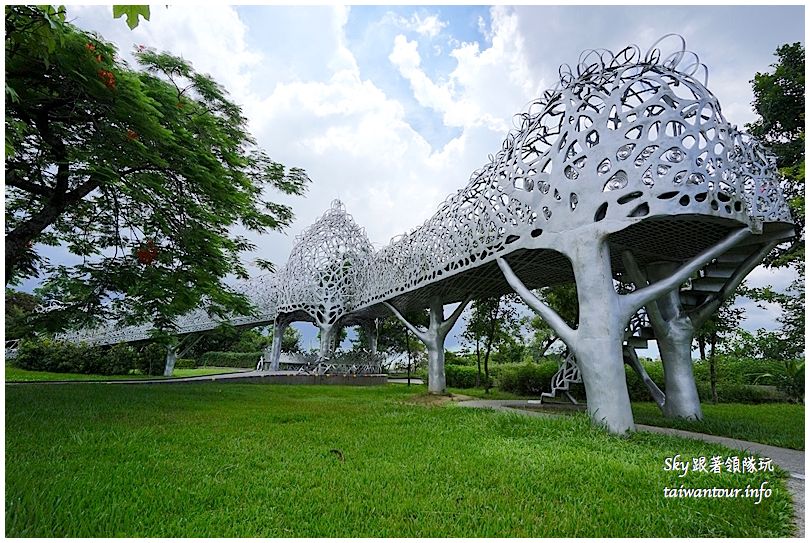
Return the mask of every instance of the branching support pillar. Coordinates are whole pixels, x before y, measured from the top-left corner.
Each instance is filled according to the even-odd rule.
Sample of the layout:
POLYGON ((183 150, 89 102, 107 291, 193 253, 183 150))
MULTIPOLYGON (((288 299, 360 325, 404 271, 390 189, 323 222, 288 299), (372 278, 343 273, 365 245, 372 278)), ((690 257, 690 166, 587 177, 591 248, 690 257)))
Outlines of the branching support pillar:
POLYGON ((504 258, 498 258, 497 262, 510 286, 550 325, 576 356, 586 390, 588 409, 591 419, 613 433, 621 434, 634 430, 634 425, 624 370, 622 344, 625 329, 630 319, 640 308, 675 288, 709 261, 723 253, 749 235, 748 230, 743 228, 732 233, 723 240, 685 263, 666 279, 627 294, 618 294, 613 285, 610 252, 607 240, 608 232, 601 232, 595 229, 583 229, 577 239, 568 239, 566 245, 558 248, 571 262, 577 287, 580 320, 577 328, 573 329, 554 311, 528 289, 513 271, 504 258))
POLYGON ((164 375, 166 377, 171 377, 176 363, 177 357, 177 345, 172 344, 167 347, 166 366, 165 364, 164 375))
POLYGON ((471 299, 467 297, 453 312, 446 320, 444 316, 443 303, 439 296, 433 296, 429 301, 429 311, 430 321, 427 329, 412 325, 391 303, 383 302, 402 323, 421 341, 425 344, 428 355, 428 392, 432 394, 445 394, 446 388, 444 342, 447 335, 471 299))
MULTIPOLYGON (((703 416, 693 371, 692 345, 696 332, 711 315, 715 313, 726 299, 731 296, 747 275, 762 261, 778 242, 769 240, 744 260, 728 279, 719 292, 710 296, 700 305, 687 313, 681 302, 678 285, 666 292, 656 300, 646 305, 658 345, 664 371, 665 387, 665 402, 660 406, 665 417, 693 420, 702 420, 703 416)), ((627 251, 622 255, 627 271, 637 288, 660 283, 677 271, 677 265, 669 262, 649 264, 646 268, 646 277, 640 270, 631 254, 627 251)))
POLYGON ((272 343, 269 347, 265 349, 264 370, 278 371, 283 340, 283 335, 290 323, 289 319, 277 315, 274 323, 272 343))
POLYGON ((368 349, 371 355, 376 355, 377 351, 379 328, 377 319, 371 319, 363 321, 362 326, 366 335, 368 343, 368 349))

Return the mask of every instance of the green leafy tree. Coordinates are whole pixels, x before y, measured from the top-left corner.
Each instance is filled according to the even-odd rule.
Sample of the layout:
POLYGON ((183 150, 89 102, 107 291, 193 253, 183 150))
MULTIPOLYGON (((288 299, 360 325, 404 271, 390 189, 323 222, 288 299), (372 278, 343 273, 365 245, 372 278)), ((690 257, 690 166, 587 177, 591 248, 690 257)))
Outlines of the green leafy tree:
POLYGON ((805 352, 805 284, 804 269, 803 265, 798 268, 798 276, 784 293, 775 291, 769 286, 762 288, 744 288, 740 293, 755 301, 760 308, 766 309, 765 303, 777 304, 782 309, 776 320, 780 327, 778 331, 758 330, 754 338, 754 343, 757 354, 762 357, 774 360, 787 360, 799 358, 805 352))
POLYGON ((512 294, 503 296, 477 299, 473 300, 461 337, 473 350, 477 363, 476 388, 483 382, 487 384, 487 390, 490 382, 489 367, 490 355, 508 338, 519 332, 520 324, 516 307, 518 300, 517 295, 512 294), (482 364, 485 379, 482 381, 481 376, 482 364))
POLYGON ((35 335, 35 319, 37 312, 42 306, 42 300, 38 295, 15 290, 11 288, 6 288, 5 295, 5 340, 31 338, 35 335))
POLYGON ((282 338, 282 346, 281 348, 282 352, 292 352, 297 353, 302 351, 300 342, 301 338, 300 332, 296 329, 290 326, 284 330, 282 338))
POLYGON ((707 319, 695 333, 695 339, 702 359, 707 360, 707 347, 710 377, 710 385, 713 403, 717 403, 718 399, 716 387, 717 383, 717 373, 716 356, 719 352, 718 346, 723 342, 732 339, 739 329, 739 325, 744 315, 744 308, 733 306, 737 295, 732 295, 724 301, 716 313, 707 319))
MULTIPOLYGON (((417 368, 420 362, 426 358, 426 348, 394 315, 379 319, 377 334, 378 339, 377 346, 378 351, 393 355, 407 354, 408 363, 407 368, 407 375, 410 379, 410 374, 417 368)), ((422 327, 426 327, 429 323, 429 318, 426 311, 411 311, 404 314, 408 321, 422 327)), ((363 327, 359 327, 355 338, 352 343, 352 350, 363 350, 367 348, 368 342, 367 332, 363 327)))
POLYGON ((239 255, 255 247, 239 231, 262 232, 285 227, 292 220, 291 208, 266 200, 267 188, 300 195, 309 181, 302 169, 286 169, 256 146, 239 107, 229 99, 225 90, 209 76, 196 72, 188 61, 145 48, 135 54, 142 71, 134 70, 117 59, 114 47, 97 36, 81 30, 50 13, 50 8, 11 6, 6 8, 6 177, 6 283, 45 271, 47 278, 41 292, 47 302, 58 304, 48 314, 59 327, 84 325, 115 316, 125 324, 151 321, 160 329, 171 329, 175 317, 203 304, 214 314, 247 313, 252 309, 247 299, 223 282, 226 276, 248 277, 239 255), (40 253, 42 244, 65 246, 82 261, 74 266, 51 266, 40 253))
MULTIPOLYGON (((579 305, 577 295, 576 286, 574 283, 541 288, 536 292, 539 298, 556 311, 570 326, 575 327, 578 320, 579 305)), ((545 355, 548 351, 559 339, 556 333, 540 316, 534 315, 528 319, 529 326, 533 333, 529 348, 532 358, 536 361, 545 355)))
POLYGON ((773 72, 757 73, 752 81, 754 96, 753 107, 760 118, 747 126, 750 132, 766 144, 776 156, 778 169, 786 181, 783 188, 797 227, 797 235, 790 243, 776 248, 767 261, 768 265, 779 266, 802 263, 804 259, 805 155, 805 53, 801 42, 779 46, 775 53, 779 61, 772 65, 773 72))

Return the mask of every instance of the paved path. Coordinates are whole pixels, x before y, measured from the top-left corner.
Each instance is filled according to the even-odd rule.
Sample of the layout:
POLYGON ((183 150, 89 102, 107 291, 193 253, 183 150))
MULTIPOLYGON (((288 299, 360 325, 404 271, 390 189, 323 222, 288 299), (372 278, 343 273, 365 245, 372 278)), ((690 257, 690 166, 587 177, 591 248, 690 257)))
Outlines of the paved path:
MULTIPOLYGON (((403 384, 407 384, 408 382, 407 378, 389 378, 387 383, 403 384)), ((411 384, 416 385, 420 385, 424 384, 422 379, 413 377, 410 380, 411 384)))
MULTIPOLYGON (((805 537, 805 502, 804 498, 805 482, 805 452, 731 438, 675 429, 636 424, 637 430, 694 439, 723 445, 733 449, 748 451, 771 458, 774 462, 789 473, 789 477, 786 482, 787 488, 792 494, 794 505, 794 518, 797 528, 797 537, 801 538, 805 537)), ((530 416, 545 418, 560 416, 554 413, 535 411, 527 409, 539 405, 539 400, 467 400, 458 402, 460 406, 491 409, 501 411, 517 412, 530 416)))

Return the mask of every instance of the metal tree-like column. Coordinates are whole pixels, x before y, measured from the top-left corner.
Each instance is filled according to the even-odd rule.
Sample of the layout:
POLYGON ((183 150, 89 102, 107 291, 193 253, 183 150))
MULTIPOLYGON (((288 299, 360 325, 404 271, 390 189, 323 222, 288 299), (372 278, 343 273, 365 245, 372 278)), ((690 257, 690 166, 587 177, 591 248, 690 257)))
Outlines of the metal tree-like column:
MULTIPOLYGON (((729 276, 717 292, 708 296, 695 309, 687 310, 683 305, 678 287, 667 292, 654 302, 646 306, 658 345, 664 371, 665 387, 665 398, 662 408, 664 417, 702 420, 703 416, 693 371, 692 346, 697 330, 717 311, 725 300, 732 295, 746 277, 780 241, 766 241, 761 247, 752 251, 729 276)), ((666 279, 675 269, 677 264, 669 262, 650 263, 646 267, 646 278, 637 265, 629 251, 622 256, 630 277, 638 287, 666 279)))
POLYGON ((618 294, 613 284, 610 255, 606 233, 595 229, 583 229, 578 234, 578 239, 557 249, 568 257, 572 265, 577 286, 580 320, 577 328, 573 329, 554 311, 529 290, 517 276, 505 259, 499 257, 497 261, 507 281, 526 303, 550 325, 576 356, 586 391, 589 413, 593 421, 616 433, 624 433, 634 429, 634 425, 624 370, 622 343, 625 330, 630 319, 639 309, 679 285, 703 266, 750 235, 748 229, 741 228, 687 262, 663 280, 626 294, 618 294))
MULTIPOLYGON (((278 371, 279 369, 280 358, 284 333, 291 323, 289 319, 282 316, 277 316, 273 329, 273 337, 271 346, 269 348, 269 357, 265 357, 265 364, 268 365, 271 371, 278 371)), ((267 348, 264 352, 267 353, 267 348)), ((262 369, 268 369, 267 367, 262 369)))
POLYGON ((171 377, 176 363, 177 357, 177 345, 172 344, 167 347, 167 351, 166 362, 164 370, 164 377, 171 377))
POLYGON ((421 341, 425 344, 428 355, 428 392, 434 394, 445 394, 446 388, 444 343, 447 335, 470 301, 471 297, 466 298, 453 312, 449 317, 445 320, 442 299, 438 296, 432 296, 429 301, 429 315, 430 319, 427 330, 412 324, 391 304, 387 302, 383 302, 401 322, 421 341))
POLYGON ((379 327, 378 319, 368 319, 363 321, 361 325, 366 335, 368 343, 368 349, 371 355, 377 355, 379 327))

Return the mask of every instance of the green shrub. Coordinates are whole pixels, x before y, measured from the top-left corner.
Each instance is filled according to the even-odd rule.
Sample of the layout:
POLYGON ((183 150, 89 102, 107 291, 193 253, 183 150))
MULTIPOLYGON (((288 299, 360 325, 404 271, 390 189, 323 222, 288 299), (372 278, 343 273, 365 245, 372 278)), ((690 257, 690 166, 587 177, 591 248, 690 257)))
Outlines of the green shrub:
POLYGON ((100 357, 103 361, 106 372, 101 374, 115 375, 126 374, 135 368, 137 353, 135 349, 126 344, 116 344, 110 348, 100 357))
POLYGON ((205 367, 211 366, 216 367, 255 368, 259 359, 263 354, 261 351, 248 353, 224 352, 219 352, 211 351, 203 354, 200 360, 202 366, 205 367))
POLYGON ((165 367, 167 351, 165 346, 155 343, 149 343, 136 351, 135 364, 135 369, 141 373, 147 375, 163 375, 165 367))
POLYGON ((452 365, 455 366, 476 366, 477 362, 475 355, 466 354, 462 354, 456 353, 452 351, 445 351, 445 365, 448 366, 452 365))
MULTIPOLYGON (((718 383, 725 383, 771 385, 776 385, 780 379, 786 375, 784 362, 772 360, 734 357, 726 355, 720 355, 715 358, 718 383)), ((697 360, 694 365, 695 381, 709 383, 710 379, 709 360, 697 360)))
POLYGON ((791 402, 799 403, 804 401, 805 389, 805 384, 804 373, 805 365, 804 361, 796 360, 787 360, 784 364, 784 375, 778 377, 776 386, 778 390, 786 395, 791 402))
POLYGON ((551 379, 559 368, 557 363, 550 361, 546 361, 539 364, 502 365, 498 371, 497 381, 499 389, 505 391, 523 395, 537 395, 551 390, 551 379))
MULTIPOLYGON (((476 385, 476 380, 478 372, 477 367, 462 365, 445 365, 446 386, 456 388, 474 388, 476 385)), ((486 379, 482 370, 480 378, 480 387, 486 386, 486 379)))
POLYGON ((192 359, 181 358, 176 360, 175 367, 177 369, 193 369, 197 367, 196 360, 192 359))
POLYGON ((73 343, 43 338, 23 341, 20 346, 17 354, 12 363, 17 367, 29 370, 62 373, 96 374, 107 375, 127 374, 135 365, 135 358, 133 349, 127 345, 101 346, 92 346, 82 343, 77 344, 73 343))

